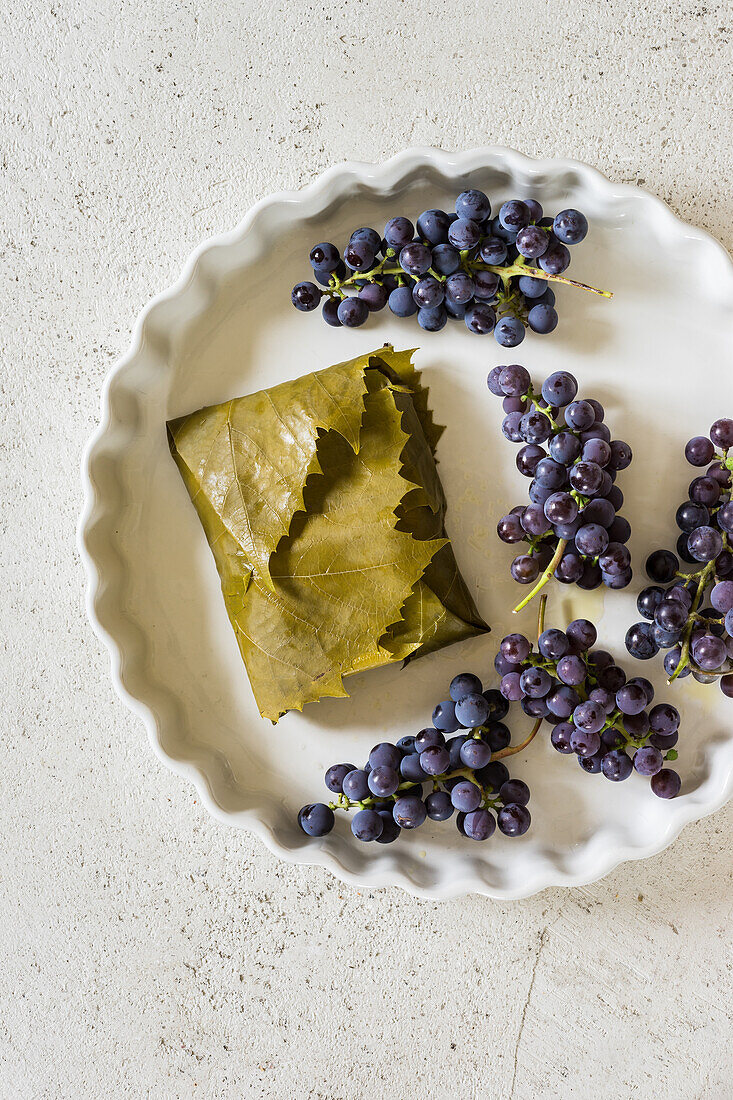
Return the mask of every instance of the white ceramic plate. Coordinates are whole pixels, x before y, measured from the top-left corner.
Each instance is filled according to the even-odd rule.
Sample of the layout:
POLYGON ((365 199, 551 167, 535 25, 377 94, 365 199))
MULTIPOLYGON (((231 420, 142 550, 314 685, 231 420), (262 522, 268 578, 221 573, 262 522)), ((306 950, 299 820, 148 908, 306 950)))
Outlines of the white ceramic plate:
MULTIPOLYGON (((256 831, 272 851, 291 861, 323 865, 347 881, 367 885, 394 884, 426 897, 449 897, 473 891, 499 898, 517 898, 551 885, 576 885, 598 878, 621 861, 659 852, 688 823, 716 809, 730 795, 733 778, 733 704, 717 689, 686 681, 666 689, 660 659, 643 665, 624 654, 623 633, 633 620, 645 555, 654 547, 674 544, 674 511, 692 475, 681 454, 685 441, 733 410, 730 349, 733 332, 733 269, 723 249, 706 234, 679 221, 661 201, 573 161, 535 161, 501 148, 455 154, 417 148, 379 165, 349 163, 333 168, 302 192, 277 195, 260 202, 235 231, 205 243, 191 258, 179 282, 151 303, 137 322, 131 349, 106 378, 102 421, 84 456, 85 507, 80 526, 91 621, 110 651, 114 682, 124 701, 142 717, 158 756, 195 784, 208 810, 224 822, 256 831), (317 369, 381 345, 416 346, 437 419, 448 425, 437 456, 449 503, 447 522, 461 568, 494 632, 419 660, 403 671, 394 666, 349 680, 351 699, 322 701, 273 725, 259 718, 224 608, 213 558, 166 444, 166 419, 317 369), (485 387, 487 371, 499 362, 522 361, 538 381, 562 366, 578 375, 582 394, 602 401, 612 433, 632 443, 636 460, 619 478, 631 527, 636 579, 628 591, 585 594, 557 586, 550 597, 547 622, 561 625, 583 613, 598 623, 601 644, 683 711, 679 766, 684 793, 671 803, 656 799, 638 775, 617 787, 550 749, 546 733, 512 762, 512 773, 531 784, 533 825, 526 837, 476 844, 460 837, 453 821, 425 827, 387 847, 354 841, 344 819, 326 839, 307 840, 294 820, 301 804, 326 798, 323 770, 340 759, 363 763, 372 744, 421 729, 455 673, 466 668, 494 683, 492 660, 501 637, 511 629, 532 630, 534 609, 511 618, 518 591, 507 575, 512 552, 495 538, 496 519, 525 498, 527 483, 514 468, 515 448, 500 435, 501 406, 485 387), (309 275, 308 250, 320 239, 343 244, 352 228, 450 203, 464 186, 480 186, 495 204, 511 196, 535 195, 551 213, 572 204, 588 214, 592 232, 574 251, 570 276, 616 292, 612 302, 561 286, 557 293, 560 326, 548 338, 529 334, 519 349, 504 353, 491 337, 474 337, 458 322, 433 335, 384 311, 359 330, 332 330, 315 314, 301 315, 290 306, 290 286, 309 275)), ((514 741, 522 739, 528 724, 521 714, 513 723, 514 741)))

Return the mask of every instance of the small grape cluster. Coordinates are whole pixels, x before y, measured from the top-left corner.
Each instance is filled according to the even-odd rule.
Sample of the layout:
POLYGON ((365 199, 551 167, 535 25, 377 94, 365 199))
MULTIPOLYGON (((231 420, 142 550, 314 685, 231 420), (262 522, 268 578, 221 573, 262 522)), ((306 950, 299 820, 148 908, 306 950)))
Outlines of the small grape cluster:
POLYGON ((675 707, 662 702, 652 706, 655 691, 648 680, 638 677, 629 679, 607 651, 592 648, 598 637, 592 622, 577 618, 564 631, 554 628, 540 629, 536 652, 524 634, 512 633, 503 639, 494 665, 502 677, 499 691, 509 702, 519 701, 526 714, 552 724, 551 743, 560 754, 575 754, 586 773, 601 773, 614 783, 628 778, 633 771, 650 778, 652 793, 664 799, 676 797, 681 785, 679 774, 663 764, 675 760, 680 716, 675 707))
POLYGON ((433 713, 433 725, 394 743, 384 742, 374 746, 363 769, 348 763, 335 764, 325 772, 325 785, 336 797, 333 802, 305 805, 298 814, 299 827, 309 836, 318 837, 328 834, 335 824, 334 811, 357 809, 350 826, 354 837, 364 842, 392 843, 403 831, 418 828, 427 820, 445 821, 456 813, 456 826, 462 835, 478 842, 488 839, 497 828, 508 837, 522 836, 530 827, 529 789, 523 781, 512 779, 502 758, 516 753, 528 744, 534 734, 514 748, 509 748, 511 733, 503 721, 510 705, 497 689, 484 691, 478 676, 464 672, 452 680, 449 691, 450 698, 438 704, 433 713))
POLYGON ((520 473, 529 478, 529 505, 517 506, 496 525, 499 538, 508 544, 529 543, 528 551, 515 557, 511 565, 512 578, 522 584, 536 584, 528 596, 513 610, 520 611, 551 578, 589 590, 603 584, 612 589, 625 588, 632 579, 631 558, 626 544, 631 534, 629 522, 618 513, 625 497, 615 483, 618 472, 629 466, 633 455, 628 443, 613 439, 605 422, 603 405, 593 399, 576 400, 579 384, 570 372, 558 371, 548 377, 536 395, 527 369, 518 364, 495 367, 488 375, 488 390, 503 399, 504 417, 501 433, 512 442, 523 444, 515 460, 520 473))
POLYGON ((708 467, 704 475, 695 477, 689 485, 688 499, 677 508, 676 523, 680 531, 676 554, 668 550, 656 550, 647 558, 646 571, 653 584, 643 589, 637 600, 637 609, 644 619, 630 627, 626 636, 626 647, 635 658, 650 659, 666 648, 664 666, 671 680, 691 675, 703 684, 718 680, 724 695, 733 698, 733 502, 731 495, 733 464, 733 419, 721 418, 712 425, 709 436, 697 436, 688 441, 685 450, 686 459, 694 467, 708 467), (679 558, 687 564, 699 566, 695 571, 681 571, 679 558))
POLYGON ((440 331, 450 318, 463 320, 470 332, 481 335, 493 332, 498 344, 511 348, 521 343, 527 327, 542 335, 553 331, 559 321, 550 281, 564 282, 609 298, 611 294, 562 277, 570 262, 569 246, 581 242, 588 232, 587 218, 575 209, 565 209, 553 218, 544 217, 541 205, 534 199, 510 200, 501 205, 497 217, 491 218, 491 204, 485 193, 471 188, 457 196, 454 214, 431 208, 420 215, 415 226, 407 217, 393 217, 385 224, 383 236, 369 226, 354 230, 342 255, 332 242, 317 243, 309 253, 315 281, 303 281, 293 287, 291 299, 298 311, 315 311, 323 298, 322 317, 331 326, 359 327, 371 314, 387 307, 398 317, 417 315, 418 324, 428 332, 440 331))

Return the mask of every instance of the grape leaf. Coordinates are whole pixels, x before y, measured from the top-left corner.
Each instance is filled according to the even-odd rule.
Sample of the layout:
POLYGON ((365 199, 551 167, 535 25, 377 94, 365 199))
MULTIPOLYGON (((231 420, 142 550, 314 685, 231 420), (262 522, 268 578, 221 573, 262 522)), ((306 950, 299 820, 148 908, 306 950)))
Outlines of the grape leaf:
POLYGON ((396 353, 389 348, 247 397, 198 412, 168 424, 171 449, 208 538, 219 572, 225 601, 261 714, 275 722, 284 713, 324 696, 345 696, 342 676, 423 653, 488 629, 478 614, 458 570, 444 527, 445 500, 432 455, 440 433, 428 409, 426 393, 407 353, 396 353))

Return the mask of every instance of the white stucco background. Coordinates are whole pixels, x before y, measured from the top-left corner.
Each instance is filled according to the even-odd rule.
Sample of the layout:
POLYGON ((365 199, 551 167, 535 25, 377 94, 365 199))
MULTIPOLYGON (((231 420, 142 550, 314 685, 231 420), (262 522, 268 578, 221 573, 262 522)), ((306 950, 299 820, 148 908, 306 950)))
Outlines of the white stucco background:
MULTIPOLYGON (((166 0, 12 0, 3 7, 0 178, 2 182, 0 432, 0 1094, 1 1098, 226 1097, 344 1100, 359 1097, 658 1100, 725 1100, 733 1096, 730 1053, 731 967, 731 808, 688 828, 666 853, 623 867, 593 886, 503 905, 481 898, 429 904, 393 890, 362 891, 342 885, 325 872, 280 864, 258 841, 209 820, 191 789, 152 757, 140 723, 113 694, 106 655, 86 622, 74 530, 80 505, 79 454, 97 419, 103 376, 127 344, 134 317, 149 298, 176 277, 188 253, 202 238, 235 225, 250 204, 270 190, 298 187, 341 159, 381 159, 412 143, 457 148, 501 142, 533 155, 577 156, 616 179, 641 184, 731 247, 731 8, 724 3, 565 0, 449 3, 214 0, 204 4, 166 0)), ((691 362, 691 386, 705 377, 691 362)))

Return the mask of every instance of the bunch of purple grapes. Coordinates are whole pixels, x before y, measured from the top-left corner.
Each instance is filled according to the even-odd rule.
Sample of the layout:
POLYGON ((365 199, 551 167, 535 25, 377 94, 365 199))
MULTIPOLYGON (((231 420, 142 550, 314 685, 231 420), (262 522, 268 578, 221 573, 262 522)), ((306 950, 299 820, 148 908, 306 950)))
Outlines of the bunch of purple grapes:
POLYGON ((554 294, 547 281, 562 281, 611 298, 610 294, 561 277, 571 261, 568 246, 584 240, 589 226, 584 215, 575 209, 565 209, 553 218, 544 217, 541 205, 534 199, 506 201, 492 219, 489 197, 474 188, 458 195, 454 214, 432 208, 421 213, 415 226, 407 217, 391 217, 381 234, 368 226, 354 230, 342 254, 330 241, 316 244, 309 253, 315 281, 300 282, 292 289, 292 303, 303 312, 315 310, 323 299, 322 314, 328 325, 354 327, 364 324, 370 314, 388 307, 397 317, 417 316, 418 324, 428 332, 440 331, 450 318, 462 320, 473 334, 493 333, 498 343, 506 348, 519 345, 527 327, 542 335, 553 331, 558 322, 554 294))
POLYGON ((680 715, 674 707, 663 702, 652 706, 655 691, 647 679, 636 677, 629 680, 607 651, 591 648, 597 640, 596 628, 586 619, 572 621, 564 631, 552 628, 540 632, 536 652, 525 635, 513 633, 503 639, 494 665, 501 676, 500 693, 511 702, 519 701, 526 714, 552 724, 551 743, 560 754, 575 754, 585 772, 600 773, 613 782, 626 780, 633 771, 650 778, 652 792, 663 799, 677 796, 681 783, 677 772, 663 765, 675 759, 680 715))
POLYGON ((336 797, 332 802, 305 805, 298 814, 299 827, 310 837, 324 836, 334 828, 336 810, 357 810, 351 821, 352 834, 361 841, 386 844, 395 841, 403 831, 418 828, 428 820, 444 821, 456 814, 456 826, 462 835, 477 842, 490 838, 496 828, 509 838, 522 835, 530 828, 529 789, 521 780, 512 779, 500 757, 510 744, 511 733, 502 720, 508 714, 509 704, 498 690, 484 690, 478 676, 465 672, 452 679, 449 691, 450 698, 438 704, 433 713, 433 725, 394 743, 384 742, 374 746, 363 769, 348 763, 334 764, 325 773, 325 785, 336 797))
POLYGON ((676 522, 680 531, 676 554, 668 550, 656 550, 647 558, 646 571, 653 584, 642 590, 637 601, 637 609, 645 619, 631 626, 625 638, 628 651, 638 659, 650 659, 666 648, 664 666, 671 680, 691 675, 703 684, 718 680, 724 695, 733 698, 733 503, 731 496, 733 461, 733 419, 723 418, 713 423, 708 437, 698 436, 688 441, 685 450, 686 459, 694 467, 707 467, 706 473, 693 479, 689 486, 688 499, 677 508, 676 522), (697 569, 683 571, 679 559, 697 569))
POLYGON ((567 370, 549 375, 536 396, 528 370, 519 364, 495 367, 488 375, 488 390, 502 398, 505 415, 501 431, 511 442, 523 444, 515 459, 518 470, 529 479, 529 504, 516 507, 499 521, 496 532, 503 543, 528 543, 528 550, 514 558, 511 567, 512 578, 523 585, 540 581, 515 611, 526 605, 552 575, 563 584, 575 583, 583 589, 594 589, 602 583, 613 589, 625 588, 632 579, 631 559, 626 544, 632 531, 627 520, 618 514, 625 498, 615 482, 618 472, 629 466, 633 455, 628 443, 613 439, 605 422, 603 405, 593 399, 577 400, 578 382, 567 370))

